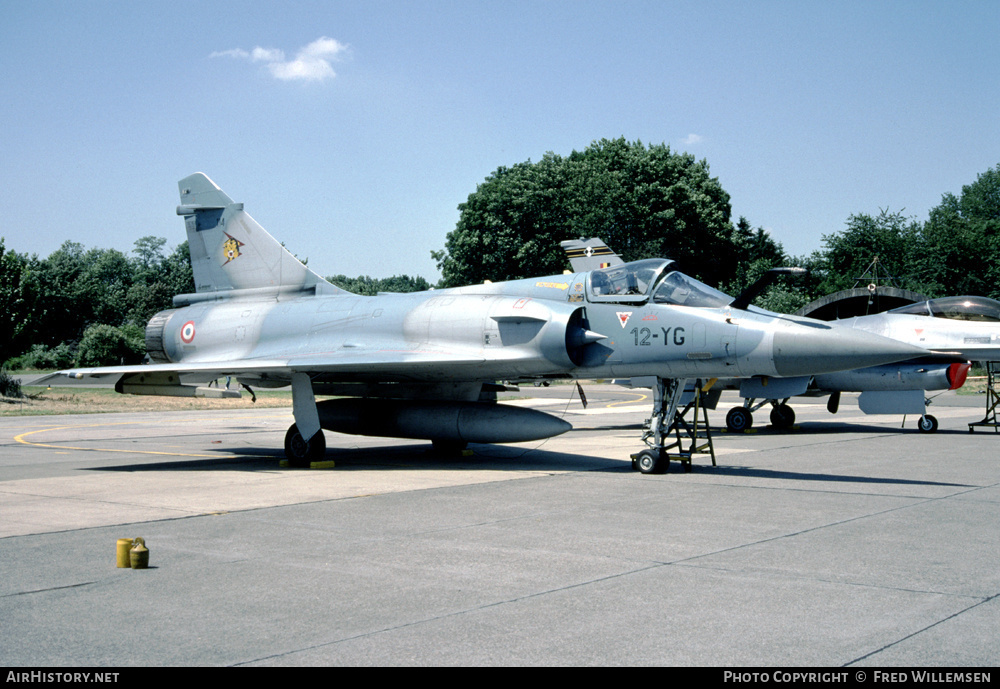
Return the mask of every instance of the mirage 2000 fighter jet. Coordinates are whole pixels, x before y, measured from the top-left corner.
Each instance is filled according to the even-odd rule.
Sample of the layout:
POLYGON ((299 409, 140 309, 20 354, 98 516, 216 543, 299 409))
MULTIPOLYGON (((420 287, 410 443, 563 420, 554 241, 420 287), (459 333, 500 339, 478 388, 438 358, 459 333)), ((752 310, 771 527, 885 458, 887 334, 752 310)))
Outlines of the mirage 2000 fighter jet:
POLYGON ((471 443, 520 442, 567 432, 571 426, 560 418, 534 410, 498 404, 495 393, 509 383, 563 379, 651 376, 667 385, 690 378, 792 377, 870 366, 919 356, 924 350, 855 329, 809 319, 732 307, 732 299, 676 270, 673 260, 651 259, 572 273, 408 294, 354 295, 334 286, 298 261, 204 174, 196 173, 179 181, 181 203, 176 212, 185 219, 196 291, 174 297, 173 308, 154 315, 145 329, 150 364, 70 370, 60 373, 78 381, 113 380, 119 393, 161 395, 214 395, 208 382, 229 375, 248 388, 292 387, 294 422, 285 436, 285 451, 292 465, 304 465, 325 455, 324 429, 344 433, 431 440, 438 449, 457 450, 471 443), (336 399, 317 401, 316 395, 337 395, 336 399))

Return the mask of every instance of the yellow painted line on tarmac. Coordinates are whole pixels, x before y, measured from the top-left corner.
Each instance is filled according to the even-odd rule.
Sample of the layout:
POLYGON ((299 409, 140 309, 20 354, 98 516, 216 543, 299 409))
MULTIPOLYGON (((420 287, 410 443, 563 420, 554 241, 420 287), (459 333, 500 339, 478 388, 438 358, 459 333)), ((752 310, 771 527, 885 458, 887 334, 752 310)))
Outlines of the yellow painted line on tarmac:
POLYGON ((30 446, 55 449, 64 451, 66 450, 144 454, 205 458, 217 457, 217 455, 187 454, 172 452, 163 452, 143 450, 130 450, 106 448, 95 448, 48 444, 30 441, 25 437, 38 433, 57 430, 87 428, 96 428, 117 425, 126 425, 130 423, 143 423, 141 422, 120 422, 122 423, 73 425, 40 429, 20 434, 13 438, 16 442, 30 446))
POLYGON ((645 394, 634 392, 627 392, 624 394, 630 394, 638 396, 635 399, 619 401, 605 405, 606 408, 608 408, 621 405, 632 404, 646 400, 648 396, 645 394))
POLYGON ((213 455, 143 450, 82 447, 50 444, 31 441, 25 438, 38 433, 69 429, 96 428, 116 426, 154 423, 149 421, 134 421, 130 422, 100 423, 96 424, 77 424, 44 428, 26 432, 15 436, 14 440, 19 443, 35 447, 49 448, 63 451, 68 450, 138 454, 145 454, 163 456, 203 458, 219 458, 218 453, 213 455))

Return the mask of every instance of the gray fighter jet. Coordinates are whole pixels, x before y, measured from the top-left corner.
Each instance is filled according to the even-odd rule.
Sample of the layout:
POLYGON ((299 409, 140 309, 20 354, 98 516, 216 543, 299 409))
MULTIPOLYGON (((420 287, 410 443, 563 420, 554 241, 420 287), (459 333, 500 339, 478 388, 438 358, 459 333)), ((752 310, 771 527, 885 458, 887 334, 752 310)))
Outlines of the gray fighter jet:
POLYGON ((798 317, 733 308, 731 298, 677 271, 672 260, 651 259, 575 273, 414 293, 358 297, 335 287, 298 261, 204 174, 197 173, 179 181, 181 203, 176 212, 184 217, 197 292, 175 296, 173 308, 153 316, 146 328, 147 349, 153 364, 61 371, 75 381, 112 380, 120 393, 161 395, 224 395, 206 383, 230 375, 247 389, 292 386, 294 423, 285 436, 285 451, 292 465, 304 465, 325 455, 324 429, 347 433, 431 440, 436 447, 455 451, 470 442, 497 443, 539 439, 568 431, 571 425, 550 414, 496 403, 496 393, 506 382, 654 375, 658 381, 715 377, 791 377, 877 365, 921 355, 924 350, 855 329, 798 317), (317 402, 316 394, 339 397, 317 402))
POLYGON ((811 381, 787 379, 769 389, 754 381, 743 381, 740 395, 749 400, 744 407, 730 410, 727 423, 740 429, 751 424, 750 411, 768 403, 772 403, 771 422, 778 427, 789 427, 794 421, 794 413, 787 403, 789 396, 831 394, 827 407, 833 414, 839 408, 840 392, 859 392, 858 405, 865 414, 920 414, 917 426, 921 432, 935 432, 938 426, 937 418, 926 413, 926 391, 956 390, 964 384, 971 362, 1000 361, 1000 301, 980 296, 959 296, 934 299, 897 308, 886 312, 836 321, 837 325, 844 325, 912 344, 933 352, 937 358, 861 369, 815 375, 811 381), (755 405, 754 398, 765 401, 755 405), (953 361, 942 361, 949 356, 953 361))

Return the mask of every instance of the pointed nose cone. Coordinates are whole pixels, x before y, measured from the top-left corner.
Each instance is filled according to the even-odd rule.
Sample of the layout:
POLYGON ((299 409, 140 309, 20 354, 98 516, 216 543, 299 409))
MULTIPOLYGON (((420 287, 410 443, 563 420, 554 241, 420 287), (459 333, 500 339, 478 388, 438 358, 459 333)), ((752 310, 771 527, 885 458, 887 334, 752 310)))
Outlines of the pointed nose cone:
POLYGON ((861 368, 902 361, 928 355, 926 350, 905 343, 851 328, 826 323, 814 325, 799 324, 805 327, 775 331, 773 342, 773 359, 775 368, 780 376, 790 377, 861 368))

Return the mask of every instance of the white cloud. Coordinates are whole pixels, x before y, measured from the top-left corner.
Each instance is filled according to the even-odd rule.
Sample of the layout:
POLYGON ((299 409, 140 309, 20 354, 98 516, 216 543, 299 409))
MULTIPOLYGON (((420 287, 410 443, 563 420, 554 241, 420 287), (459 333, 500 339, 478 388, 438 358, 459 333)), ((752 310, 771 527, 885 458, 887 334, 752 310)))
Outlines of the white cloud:
POLYGON ((337 76, 329 62, 347 50, 347 46, 332 38, 324 36, 301 48, 293 60, 286 60, 283 50, 272 48, 255 47, 249 52, 240 48, 210 53, 210 57, 231 57, 265 63, 270 73, 277 79, 286 80, 320 81, 337 76))
POLYGON ((681 140, 682 145, 695 145, 700 143, 704 140, 703 137, 697 134, 691 133, 681 140))
POLYGON ((267 66, 274 78, 284 80, 293 80, 318 81, 336 76, 335 72, 327 61, 320 59, 306 59, 301 58, 286 62, 276 62, 267 66))
POLYGON ((223 57, 231 57, 247 59, 250 58, 250 54, 241 49, 232 49, 228 50, 214 52, 209 55, 210 58, 223 57))
POLYGON ((253 49, 251 55, 251 59, 256 62, 263 61, 267 62, 284 61, 284 52, 278 49, 266 49, 258 46, 253 49))
POLYGON ((306 55, 313 56, 317 58, 327 55, 333 57, 345 50, 347 46, 329 37, 322 37, 308 45, 300 51, 300 55, 306 55))

